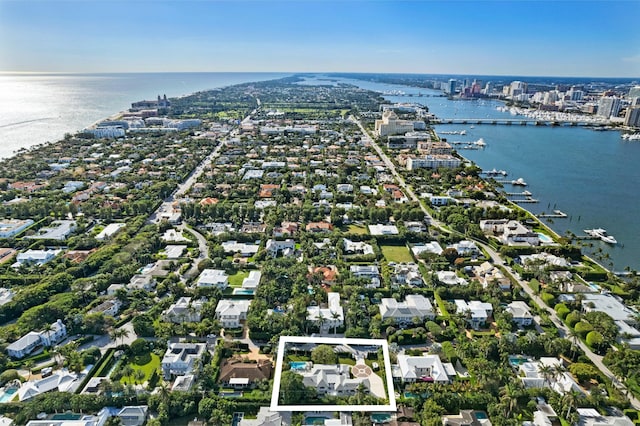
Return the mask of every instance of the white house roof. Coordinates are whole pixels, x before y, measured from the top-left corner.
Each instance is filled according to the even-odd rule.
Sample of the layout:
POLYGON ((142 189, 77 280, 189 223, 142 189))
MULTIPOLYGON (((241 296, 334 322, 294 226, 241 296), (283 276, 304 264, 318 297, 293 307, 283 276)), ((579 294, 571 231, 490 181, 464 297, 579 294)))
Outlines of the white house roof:
POLYGON ((445 368, 438 355, 409 356, 401 354, 397 356, 397 360, 403 380, 416 380, 421 379, 423 375, 418 376, 418 370, 429 370, 430 374, 429 375, 434 381, 445 382, 449 382, 449 377, 445 368))
POLYGON ((232 316, 239 317, 246 314, 248 312, 250 305, 251 300, 227 300, 223 299, 218 302, 217 306, 215 311, 217 316, 232 316))

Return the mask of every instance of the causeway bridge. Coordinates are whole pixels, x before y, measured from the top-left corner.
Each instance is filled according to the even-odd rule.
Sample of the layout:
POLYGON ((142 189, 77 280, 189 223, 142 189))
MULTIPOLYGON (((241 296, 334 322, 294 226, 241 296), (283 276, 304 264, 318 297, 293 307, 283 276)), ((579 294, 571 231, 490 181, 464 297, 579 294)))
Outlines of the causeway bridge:
POLYGON ((580 121, 547 120, 527 118, 438 118, 431 120, 431 124, 463 124, 486 125, 515 125, 552 126, 578 126, 603 127, 609 125, 605 123, 580 121))

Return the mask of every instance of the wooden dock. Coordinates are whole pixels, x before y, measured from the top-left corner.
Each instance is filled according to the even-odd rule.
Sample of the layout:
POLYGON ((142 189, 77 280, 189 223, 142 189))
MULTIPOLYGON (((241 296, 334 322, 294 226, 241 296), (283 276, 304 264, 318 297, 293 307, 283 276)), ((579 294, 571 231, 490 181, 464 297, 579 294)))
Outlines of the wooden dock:
POLYGON ((527 199, 509 200, 512 202, 517 204, 534 203, 538 203, 539 201, 538 199, 528 198, 527 199))
POLYGON ((567 218, 568 216, 567 214, 559 210, 555 210, 554 209, 553 214, 544 214, 544 213, 536 215, 539 218, 567 218))

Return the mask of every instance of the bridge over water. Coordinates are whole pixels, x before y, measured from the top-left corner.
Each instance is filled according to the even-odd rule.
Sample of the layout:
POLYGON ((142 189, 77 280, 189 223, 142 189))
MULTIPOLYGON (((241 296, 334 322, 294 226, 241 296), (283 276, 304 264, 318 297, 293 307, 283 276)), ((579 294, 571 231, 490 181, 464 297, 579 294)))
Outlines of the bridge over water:
POLYGON ((488 125, 518 125, 549 126, 579 126, 602 127, 606 126, 606 123, 579 121, 547 120, 524 118, 436 118, 430 122, 436 124, 465 124, 488 125))

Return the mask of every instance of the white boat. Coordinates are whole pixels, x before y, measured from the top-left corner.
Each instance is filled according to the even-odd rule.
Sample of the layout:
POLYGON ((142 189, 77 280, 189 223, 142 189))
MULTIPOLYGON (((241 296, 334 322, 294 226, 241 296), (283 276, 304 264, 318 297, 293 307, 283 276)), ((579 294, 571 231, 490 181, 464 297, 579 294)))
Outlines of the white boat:
POLYGON ((475 142, 475 145, 484 147, 485 145, 486 147, 486 144, 483 138, 480 138, 479 140, 475 142))
POLYGON ((512 179, 511 184, 517 186, 527 186, 527 184, 524 180, 523 178, 519 178, 515 180, 513 180, 512 179))
POLYGON ((596 228, 594 229, 585 229, 584 232, 589 235, 600 239, 604 242, 611 244, 617 244, 617 240, 612 236, 608 234, 606 230, 601 228, 596 228))

